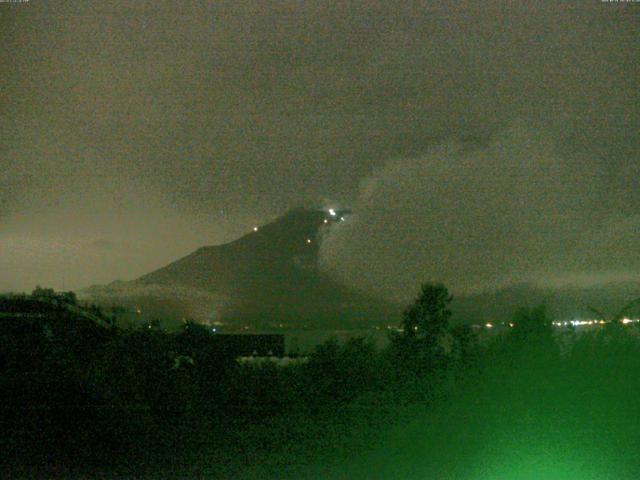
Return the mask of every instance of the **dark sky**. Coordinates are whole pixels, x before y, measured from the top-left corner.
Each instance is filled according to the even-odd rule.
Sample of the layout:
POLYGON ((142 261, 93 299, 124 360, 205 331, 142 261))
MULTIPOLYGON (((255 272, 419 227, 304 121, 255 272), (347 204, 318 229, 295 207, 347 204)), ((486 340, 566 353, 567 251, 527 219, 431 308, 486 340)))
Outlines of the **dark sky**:
POLYGON ((230 240, 304 202, 353 207, 355 215, 323 242, 323 264, 350 282, 399 296, 427 278, 445 280, 454 291, 468 291, 525 280, 548 283, 583 283, 636 277, 640 264, 640 128, 639 116, 640 4, 599 2, 436 2, 309 2, 35 1, 0 6, 0 289, 30 289, 36 284, 73 288, 138 276, 200 246, 230 240))

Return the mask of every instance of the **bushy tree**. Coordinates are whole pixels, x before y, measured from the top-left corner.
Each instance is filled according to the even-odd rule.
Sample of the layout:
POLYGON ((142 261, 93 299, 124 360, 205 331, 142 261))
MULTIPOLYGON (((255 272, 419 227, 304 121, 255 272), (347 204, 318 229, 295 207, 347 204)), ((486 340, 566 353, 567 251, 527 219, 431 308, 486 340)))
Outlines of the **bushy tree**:
POLYGON ((403 313, 403 319, 402 324, 405 336, 412 338, 422 339, 428 342, 436 342, 448 329, 451 312, 448 307, 453 298, 449 293, 446 287, 440 283, 426 283, 422 285, 420 293, 413 303, 403 313))
POLYGON ((77 305, 77 295, 72 291, 69 291, 65 292, 60 292, 58 295, 59 300, 60 300, 65 303, 72 305, 77 305))
POLYGON ((465 366, 473 362, 478 353, 478 337, 473 331, 471 326, 467 324, 462 324, 451 329, 451 333, 453 342, 452 348, 452 352, 456 361, 465 366))
POLYGON ((402 334, 392 334, 389 352, 391 357, 399 368, 401 376, 406 374, 421 375, 433 371, 445 358, 443 344, 443 340, 449 328, 449 320, 451 313, 448 307, 453 298, 442 283, 424 283, 419 294, 413 303, 403 311, 402 334))
POLYGON ((514 326, 513 333, 515 337, 525 341, 539 343, 543 341, 550 341, 553 334, 551 320, 548 318, 545 306, 541 305, 531 309, 522 308, 517 311, 513 318, 513 322, 514 326))
POLYGON ((45 299, 51 299, 55 298, 56 295, 54 289, 50 288, 44 288, 38 285, 32 292, 32 297, 34 298, 45 299))
POLYGON ((514 316, 512 322, 514 326, 510 331, 508 343, 511 348, 510 353, 511 361, 518 363, 523 368, 538 369, 542 371, 549 366, 549 362, 553 363, 558 360, 559 348, 554 336, 553 326, 544 306, 540 305, 532 309, 524 308, 519 309, 514 316))

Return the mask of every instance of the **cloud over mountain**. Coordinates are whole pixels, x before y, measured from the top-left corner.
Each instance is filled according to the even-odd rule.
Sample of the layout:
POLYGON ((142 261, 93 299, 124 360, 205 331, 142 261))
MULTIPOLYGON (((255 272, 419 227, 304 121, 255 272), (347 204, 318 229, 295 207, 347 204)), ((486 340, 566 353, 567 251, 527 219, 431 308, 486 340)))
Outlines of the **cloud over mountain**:
POLYGON ((376 289, 382 293, 403 297, 411 294, 423 280, 445 281, 454 291, 468 293, 524 282, 548 284, 558 281, 584 284, 586 277, 596 283, 607 278, 640 278, 638 274, 640 246, 634 239, 640 225, 640 218, 635 215, 612 214, 602 172, 592 164, 564 157, 547 133, 518 122, 479 145, 453 141, 444 143, 420 157, 390 161, 362 183, 351 221, 334 229, 323 243, 321 253, 322 265, 350 283, 376 289))

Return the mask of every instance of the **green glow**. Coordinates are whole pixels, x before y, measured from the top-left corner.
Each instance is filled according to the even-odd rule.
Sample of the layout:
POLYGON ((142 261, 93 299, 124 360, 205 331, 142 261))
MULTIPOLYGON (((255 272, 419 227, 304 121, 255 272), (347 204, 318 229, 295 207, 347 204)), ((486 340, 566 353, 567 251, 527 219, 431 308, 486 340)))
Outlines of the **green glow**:
POLYGON ((574 463, 556 458, 530 457, 520 458, 514 461, 510 454, 506 454, 504 459, 500 462, 509 464, 502 466, 496 465, 488 468, 487 471, 476 477, 479 480, 580 480, 613 478, 611 475, 605 476, 602 471, 597 471, 596 468, 580 462, 574 463))
POLYGON ((555 428, 541 418, 539 427, 528 431, 516 428, 508 435, 503 434, 503 438, 494 444, 490 450, 483 452, 480 462, 480 471, 473 474, 468 480, 603 480, 621 478, 613 472, 619 472, 606 449, 598 449, 595 438, 588 439, 579 428, 572 429, 567 425, 561 425, 551 434, 542 430, 546 428, 555 428))

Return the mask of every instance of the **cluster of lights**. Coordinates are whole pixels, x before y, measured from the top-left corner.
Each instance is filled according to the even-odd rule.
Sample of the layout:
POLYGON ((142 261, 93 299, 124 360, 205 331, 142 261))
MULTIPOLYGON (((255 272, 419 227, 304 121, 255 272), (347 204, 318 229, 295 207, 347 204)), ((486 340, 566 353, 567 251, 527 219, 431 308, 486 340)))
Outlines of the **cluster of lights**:
MULTIPOLYGON (((570 321, 558 321, 552 322, 554 326, 562 327, 565 326, 576 326, 599 325, 603 325, 612 322, 603 320, 572 320, 570 321)), ((631 319, 626 317, 621 320, 621 323, 625 325, 633 323, 639 323, 640 319, 631 319)))
MULTIPOLYGON (((556 327, 581 326, 585 326, 602 325, 606 324, 611 323, 610 321, 600 320, 596 320, 593 319, 589 320, 580 320, 558 321, 553 321, 552 325, 556 327)), ((621 319, 621 323, 625 325, 636 323, 640 323, 640 319, 633 319, 624 317, 626 318, 621 319)), ((494 328, 495 324, 491 322, 484 323, 485 328, 489 329, 494 328)), ((510 321, 508 324, 502 324, 504 325, 508 325, 508 327, 512 328, 516 325, 510 321)), ((476 326, 477 329, 479 326, 476 326)))
MULTIPOLYGON (((333 217, 337 217, 337 213, 335 209, 331 208, 328 211, 330 216, 333 217)), ((345 220, 344 216, 340 216, 339 219, 341 221, 345 221, 345 220)), ((329 222, 325 219, 324 223, 328 223, 329 222)))
POLYGON ((552 322, 553 325, 558 327, 569 326, 576 326, 595 325, 609 323, 602 320, 573 320, 569 321, 556 321, 552 322))
MULTIPOLYGON (((328 211, 328 212, 330 216, 335 218, 339 216, 335 209, 331 208, 328 211)), ((253 226, 255 227, 252 227, 253 232, 257 232, 259 231, 259 227, 257 226, 253 226)), ((310 244, 312 243, 312 239, 310 238, 306 238, 306 244, 310 244)), ((345 221, 345 217, 340 215, 339 220, 339 221, 343 222, 345 221)), ((323 224, 328 224, 329 220, 325 218, 323 221, 323 224)))

